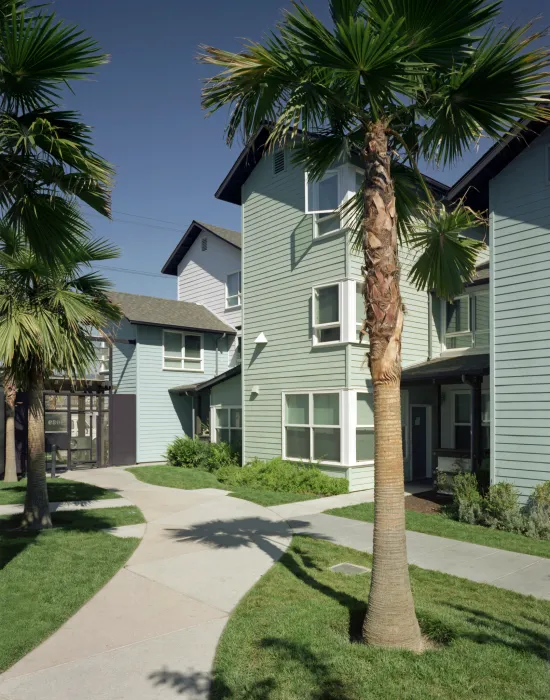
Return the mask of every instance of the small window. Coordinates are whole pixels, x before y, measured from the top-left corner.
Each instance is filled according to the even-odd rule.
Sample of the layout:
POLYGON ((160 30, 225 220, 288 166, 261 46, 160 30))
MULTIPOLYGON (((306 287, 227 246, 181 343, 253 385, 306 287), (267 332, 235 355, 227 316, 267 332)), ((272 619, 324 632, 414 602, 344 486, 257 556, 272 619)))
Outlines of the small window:
POLYGON ((208 241, 207 237, 203 237, 201 240, 201 250, 204 251, 202 252, 207 251, 208 245, 208 241))
POLYGON ((95 341, 95 349, 97 361, 97 369, 98 373, 104 375, 109 373, 109 348, 106 341, 95 341))
POLYGON ((215 430, 216 442, 224 442, 230 445, 233 451, 240 457, 242 453, 242 409, 239 407, 221 407, 215 409, 215 417, 216 423, 215 430))
POLYGON ((306 212, 315 214, 314 224, 315 228, 314 237, 322 237, 342 229, 340 213, 337 212, 342 202, 342 195, 340 181, 340 172, 336 170, 329 170, 319 181, 310 181, 306 173, 306 212))
POLYGON ((470 450, 471 420, 471 399, 469 393, 454 393, 454 445, 455 449, 470 450))
POLYGON ((277 175, 285 170, 286 164, 285 150, 278 150, 274 152, 273 161, 273 171, 275 175, 277 175))
POLYGON ((446 309, 446 345, 447 349, 467 348, 472 346, 473 337, 472 336, 470 322, 470 297, 466 295, 456 298, 451 302, 447 302, 446 309))
POLYGON ((308 461, 333 462, 340 463, 340 398, 339 393, 310 393, 308 394, 288 394, 285 398, 285 414, 284 418, 285 444, 285 457, 291 459, 298 459, 308 461))
POLYGON ((163 365, 164 369, 183 371, 202 372, 203 368, 202 336, 199 334, 190 334, 177 331, 164 331, 163 365))
POLYGON ((374 427, 373 404, 373 395, 365 393, 357 393, 357 415, 356 438, 356 462, 370 462, 374 460, 374 427))
POLYGON ((226 308, 231 308, 241 306, 241 271, 230 274, 227 276, 226 289, 226 308))
POLYGON ((340 284, 335 284, 330 286, 315 288, 313 295, 313 336, 314 344, 319 344, 335 342, 340 342, 341 338, 340 313, 340 284))

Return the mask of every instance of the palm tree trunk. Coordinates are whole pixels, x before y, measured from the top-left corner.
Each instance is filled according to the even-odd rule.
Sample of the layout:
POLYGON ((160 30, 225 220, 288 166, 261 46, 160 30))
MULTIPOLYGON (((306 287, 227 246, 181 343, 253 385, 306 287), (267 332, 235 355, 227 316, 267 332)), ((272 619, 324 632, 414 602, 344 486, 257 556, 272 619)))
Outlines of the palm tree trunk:
POLYGON ((16 482, 18 478, 17 473, 16 457, 15 434, 15 415, 16 385, 9 379, 5 376, 3 381, 6 411, 5 438, 5 463, 4 482, 16 482))
POLYGON ((27 486, 22 526, 28 529, 38 530, 52 527, 46 480, 44 419, 43 396, 43 379, 34 377, 29 392, 28 440, 28 453, 27 486))
POLYGON ((375 512, 372 580, 363 632, 365 642, 378 646, 418 651, 422 650, 422 640, 411 593, 406 552, 404 494, 404 472, 402 450, 400 393, 401 365, 401 339, 404 311, 400 292, 395 197, 391 176, 386 125, 380 121, 370 125, 366 135, 363 155, 365 164, 365 193, 363 231, 365 266, 365 282, 364 289, 367 324, 370 344, 369 363, 374 389, 375 463, 375 512))

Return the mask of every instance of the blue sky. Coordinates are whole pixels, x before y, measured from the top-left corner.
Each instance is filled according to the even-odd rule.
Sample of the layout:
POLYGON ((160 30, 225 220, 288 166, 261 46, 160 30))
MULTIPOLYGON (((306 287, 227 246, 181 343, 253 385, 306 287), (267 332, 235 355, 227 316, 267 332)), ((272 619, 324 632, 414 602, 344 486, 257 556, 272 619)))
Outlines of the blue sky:
MULTIPOLYGON (((93 82, 76 83, 74 95, 68 95, 67 106, 81 110, 85 121, 93 127, 96 150, 116 165, 117 173, 113 199, 114 221, 109 222, 96 215, 89 215, 95 235, 108 238, 121 248, 121 258, 104 265, 148 272, 148 275, 103 270, 113 281, 119 291, 176 298, 176 279, 159 275, 161 267, 192 219, 240 230, 240 208, 214 199, 214 193, 239 153, 240 146, 227 147, 223 138, 224 114, 206 119, 200 107, 201 80, 209 73, 209 68, 195 64, 194 58, 201 43, 238 51, 244 37, 258 40, 273 26, 289 3, 282 0, 155 0, 54 0, 53 7, 59 16, 78 25, 97 40, 111 56, 111 63, 101 69, 93 82)), ((548 0, 503 0, 503 22, 524 22, 541 14, 548 0)), ((450 172, 426 172, 445 182, 451 183, 480 156, 478 151, 450 172)), ((308 0, 308 6, 320 16, 328 19, 327 0, 308 0)), ((541 24, 548 21, 548 10, 541 24)))

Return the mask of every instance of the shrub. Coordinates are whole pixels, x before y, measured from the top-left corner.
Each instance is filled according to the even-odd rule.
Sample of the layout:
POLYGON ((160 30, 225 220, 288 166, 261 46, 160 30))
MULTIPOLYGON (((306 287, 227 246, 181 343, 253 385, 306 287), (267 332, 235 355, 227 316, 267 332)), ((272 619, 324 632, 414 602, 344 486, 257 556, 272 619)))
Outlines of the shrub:
POLYGON ((483 501, 482 514, 483 524, 489 527, 504 530, 521 532, 524 528, 523 520, 519 503, 519 494, 516 488, 512 483, 501 482, 490 486, 487 495, 483 501))
POLYGON ((452 482, 454 515, 459 521, 474 524, 478 523, 481 515, 482 505, 482 497, 479 491, 477 479, 474 474, 467 472, 458 474, 454 477, 452 482))
POLYGON ((217 473, 218 480, 232 487, 241 486, 279 492, 302 493, 323 496, 335 495, 348 492, 349 486, 347 479, 331 477, 321 472, 316 466, 307 464, 297 464, 276 458, 266 462, 258 460, 254 460, 243 467, 235 467, 227 466, 220 469, 217 473))
POLYGON ((536 486, 527 503, 525 515, 525 535, 539 539, 550 539, 550 480, 536 486))
POLYGON ((550 511, 550 481, 546 481, 536 486, 529 500, 529 507, 532 507, 550 511))
POLYGON ((227 443, 213 443, 202 441, 197 438, 181 437, 177 437, 167 448, 166 453, 166 457, 170 465, 179 467, 199 469, 210 472, 215 471, 224 466, 234 466, 238 465, 238 461, 227 443))

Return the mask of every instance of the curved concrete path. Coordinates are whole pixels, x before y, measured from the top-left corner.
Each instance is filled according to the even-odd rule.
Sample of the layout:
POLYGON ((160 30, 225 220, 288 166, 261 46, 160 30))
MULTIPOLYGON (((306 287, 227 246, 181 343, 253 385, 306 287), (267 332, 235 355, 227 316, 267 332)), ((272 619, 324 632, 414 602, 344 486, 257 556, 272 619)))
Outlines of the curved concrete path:
POLYGON ((164 700, 168 698, 204 698, 208 696, 209 674, 218 641, 230 613, 240 599, 283 553, 290 542, 290 530, 278 514, 253 503, 227 496, 227 492, 214 489, 187 491, 144 484, 120 467, 93 471, 71 473, 69 478, 114 490, 141 509, 148 521, 143 539, 125 567, 66 623, 48 639, 0 677, 0 700, 61 700, 77 698, 81 700, 164 700))

